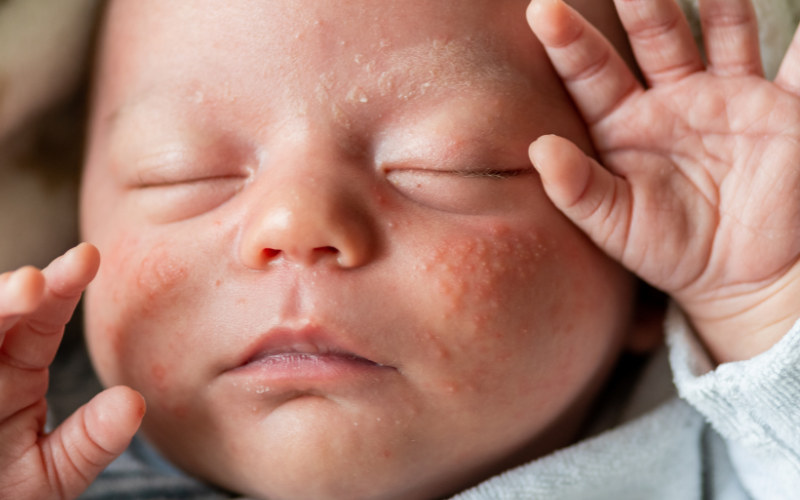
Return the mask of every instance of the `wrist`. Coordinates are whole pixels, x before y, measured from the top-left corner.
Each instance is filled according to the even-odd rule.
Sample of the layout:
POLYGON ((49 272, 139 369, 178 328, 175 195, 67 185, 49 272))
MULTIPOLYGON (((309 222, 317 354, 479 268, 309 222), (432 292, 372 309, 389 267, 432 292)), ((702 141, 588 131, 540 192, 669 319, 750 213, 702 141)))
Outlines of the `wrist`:
POLYGON ((800 317, 800 267, 796 266, 788 273, 768 285, 744 292, 732 293, 716 292, 714 298, 702 300, 682 300, 676 297, 713 361, 717 364, 747 360, 767 351, 782 339, 800 317))

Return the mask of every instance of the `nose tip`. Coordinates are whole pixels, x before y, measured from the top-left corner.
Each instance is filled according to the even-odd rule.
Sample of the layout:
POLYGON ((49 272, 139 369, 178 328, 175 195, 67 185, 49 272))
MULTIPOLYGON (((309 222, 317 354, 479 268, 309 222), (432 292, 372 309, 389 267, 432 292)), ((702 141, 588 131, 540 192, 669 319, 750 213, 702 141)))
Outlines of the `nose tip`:
POLYGON ((304 266, 330 263, 340 268, 353 268, 362 266, 367 262, 371 253, 371 236, 366 217, 348 207, 321 206, 317 203, 294 203, 290 205, 273 206, 246 227, 241 249, 244 264, 254 269, 263 269, 271 264, 284 261, 304 266))

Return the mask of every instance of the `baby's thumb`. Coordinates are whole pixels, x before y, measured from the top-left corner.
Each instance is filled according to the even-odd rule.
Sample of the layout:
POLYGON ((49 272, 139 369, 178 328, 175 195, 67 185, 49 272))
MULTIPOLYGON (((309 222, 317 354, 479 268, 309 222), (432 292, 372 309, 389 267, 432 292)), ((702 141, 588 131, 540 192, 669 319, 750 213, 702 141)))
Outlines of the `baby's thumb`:
POLYGON ((80 408, 42 442, 42 449, 53 487, 60 492, 62 498, 74 498, 81 494, 104 468, 125 450, 139 427, 145 411, 145 401, 139 393, 127 387, 119 386, 107 390, 97 395, 88 403, 80 408))
POLYGON ((612 174, 593 159, 588 157, 573 143, 563 138, 551 135, 541 137, 530 146, 529 154, 534 166, 540 174, 546 193, 553 203, 603 250, 617 260, 622 260, 629 232, 629 224, 632 207, 629 186, 625 180, 612 174))

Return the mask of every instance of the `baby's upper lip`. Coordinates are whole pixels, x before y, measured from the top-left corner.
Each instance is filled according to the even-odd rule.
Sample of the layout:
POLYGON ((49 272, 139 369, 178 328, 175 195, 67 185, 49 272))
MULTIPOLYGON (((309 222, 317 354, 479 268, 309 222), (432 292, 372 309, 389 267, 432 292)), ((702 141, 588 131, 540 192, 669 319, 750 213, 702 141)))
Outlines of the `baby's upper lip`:
POLYGON ((270 329, 264 336, 260 338, 249 348, 239 364, 241 366, 266 359, 273 356, 296 354, 345 357, 382 366, 377 362, 359 354, 355 348, 343 345, 341 340, 337 340, 335 336, 316 326, 307 325, 299 328, 286 327, 282 326, 270 329))

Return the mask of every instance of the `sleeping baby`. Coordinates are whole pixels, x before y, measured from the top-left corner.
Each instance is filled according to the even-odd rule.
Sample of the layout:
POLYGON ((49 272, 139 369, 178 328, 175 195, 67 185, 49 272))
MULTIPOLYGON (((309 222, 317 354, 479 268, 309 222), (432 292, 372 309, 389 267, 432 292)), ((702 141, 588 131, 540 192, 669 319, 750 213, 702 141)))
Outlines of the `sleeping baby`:
POLYGON ((792 46, 774 82, 763 79, 755 12, 748 0, 703 0, 704 60, 679 6, 672 0, 622 0, 612 1, 504 0, 191 1, 112 0, 105 11, 96 62, 81 203, 82 243, 42 271, 29 267, 0 276, 0 498, 200 498, 408 500, 530 498, 788 499, 800 489, 800 329, 793 326, 800 316, 800 44, 792 46), (640 322, 639 278, 672 297, 666 324, 672 367, 682 396, 589 439, 622 352, 655 350, 661 336, 640 322), (51 432, 45 434, 47 374, 65 326, 86 287, 85 332, 89 355, 104 390, 51 432))

